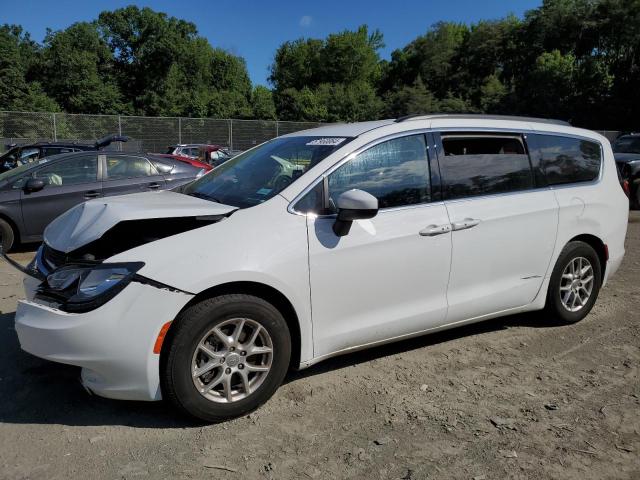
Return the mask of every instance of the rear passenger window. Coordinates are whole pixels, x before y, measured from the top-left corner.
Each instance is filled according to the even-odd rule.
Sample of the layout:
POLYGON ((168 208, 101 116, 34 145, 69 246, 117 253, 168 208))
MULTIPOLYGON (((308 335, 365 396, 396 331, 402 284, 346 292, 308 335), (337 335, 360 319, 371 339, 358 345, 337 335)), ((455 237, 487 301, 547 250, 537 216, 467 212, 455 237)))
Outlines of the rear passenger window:
POLYGON ((329 192, 329 207, 335 211, 335 205, 340 194, 351 189, 361 189, 376 197, 379 203, 379 208, 386 208, 430 202, 430 187, 429 166, 424 135, 411 135, 382 142, 364 151, 331 173, 328 178, 329 192))
POLYGON ((442 141, 444 153, 440 166, 445 191, 448 199, 452 199, 518 191, 534 188, 534 181, 530 161, 520 136, 516 135, 448 134, 442 134, 442 141))
POLYGON ((601 149, 598 143, 581 139, 554 135, 536 135, 528 135, 528 142, 532 148, 532 155, 548 185, 555 185, 571 183, 588 182, 594 180, 599 177, 601 161, 601 149))

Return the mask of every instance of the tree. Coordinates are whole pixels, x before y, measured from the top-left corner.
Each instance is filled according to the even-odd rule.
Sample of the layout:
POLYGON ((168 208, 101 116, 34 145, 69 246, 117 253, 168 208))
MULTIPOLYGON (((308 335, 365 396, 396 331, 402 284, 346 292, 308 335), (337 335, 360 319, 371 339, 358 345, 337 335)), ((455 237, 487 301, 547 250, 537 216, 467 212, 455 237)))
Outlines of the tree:
POLYGON ((266 87, 259 85, 254 88, 252 93, 251 104, 253 112, 253 118, 259 119, 272 120, 276 120, 276 111, 273 93, 266 87))
POLYGON ((31 41, 29 35, 23 33, 22 27, 7 24, 0 26, 0 109, 7 110, 34 111, 56 111, 60 109, 55 101, 48 97, 44 92, 40 83, 35 81, 30 81, 30 70, 39 62, 36 58, 39 54, 39 47, 31 41))
POLYGON ((376 118, 381 112, 382 102, 376 91, 376 83, 380 77, 381 67, 378 50, 384 46, 382 34, 377 30, 370 33, 368 27, 363 25, 354 31, 345 30, 339 33, 329 35, 326 39, 301 39, 291 42, 285 42, 277 49, 271 69, 270 81, 274 87, 274 97, 278 117, 282 119, 317 121, 356 121, 376 118))
POLYGON ((113 57, 114 70, 118 83, 126 101, 136 113, 151 115, 192 115, 251 116, 250 106, 251 84, 244 60, 219 49, 213 49, 206 39, 199 37, 194 24, 150 9, 130 6, 110 12, 102 12, 99 16, 98 25, 113 57))
POLYGON ((423 113, 425 114, 438 112, 438 103, 431 91, 426 88, 419 75, 415 82, 410 86, 404 86, 397 88, 392 91, 387 93, 385 97, 385 116, 395 118, 406 115, 423 113))
POLYGON ((62 31, 48 33, 45 39, 43 54, 43 74, 46 79, 45 90, 66 111, 72 113, 101 113, 112 114, 123 113, 127 111, 122 101, 120 91, 113 77, 111 53, 108 46, 100 36, 95 23, 80 22, 73 25, 62 31))

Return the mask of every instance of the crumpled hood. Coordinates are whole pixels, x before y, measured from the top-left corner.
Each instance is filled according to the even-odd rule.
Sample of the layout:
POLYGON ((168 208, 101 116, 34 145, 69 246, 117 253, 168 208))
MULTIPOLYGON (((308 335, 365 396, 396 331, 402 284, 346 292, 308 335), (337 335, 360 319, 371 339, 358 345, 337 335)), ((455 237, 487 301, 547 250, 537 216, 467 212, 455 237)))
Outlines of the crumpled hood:
POLYGON ((51 247, 56 250, 67 253, 98 239, 106 232, 120 222, 145 219, 152 219, 225 215, 237 208, 170 191, 159 191, 124 195, 91 200, 74 207, 58 217, 47 226, 44 233, 44 240, 51 247))

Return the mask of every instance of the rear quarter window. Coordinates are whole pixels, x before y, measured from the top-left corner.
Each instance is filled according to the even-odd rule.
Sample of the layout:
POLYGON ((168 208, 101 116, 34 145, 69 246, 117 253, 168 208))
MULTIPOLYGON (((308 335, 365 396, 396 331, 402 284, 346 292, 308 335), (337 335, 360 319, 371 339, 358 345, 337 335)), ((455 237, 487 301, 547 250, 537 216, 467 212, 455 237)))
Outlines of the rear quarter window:
POLYGON ((602 162, 602 153, 600 144, 596 142, 578 138, 555 135, 531 134, 527 139, 534 161, 543 180, 548 185, 556 185, 588 182, 596 180, 599 176, 602 162))

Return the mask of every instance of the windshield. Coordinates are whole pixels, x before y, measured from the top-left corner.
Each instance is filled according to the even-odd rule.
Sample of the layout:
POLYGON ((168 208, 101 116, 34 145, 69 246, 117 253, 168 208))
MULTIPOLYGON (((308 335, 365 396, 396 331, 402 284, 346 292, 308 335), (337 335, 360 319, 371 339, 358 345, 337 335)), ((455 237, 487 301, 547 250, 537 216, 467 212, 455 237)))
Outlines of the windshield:
POLYGON ((640 154, 640 136, 636 137, 623 137, 619 139, 614 143, 613 148, 614 153, 631 153, 640 154))
POLYGON ((247 208, 263 202, 276 195, 307 171, 350 140, 350 138, 340 137, 297 136, 277 138, 233 158, 227 161, 191 184, 187 185, 182 193, 241 208, 247 208))

